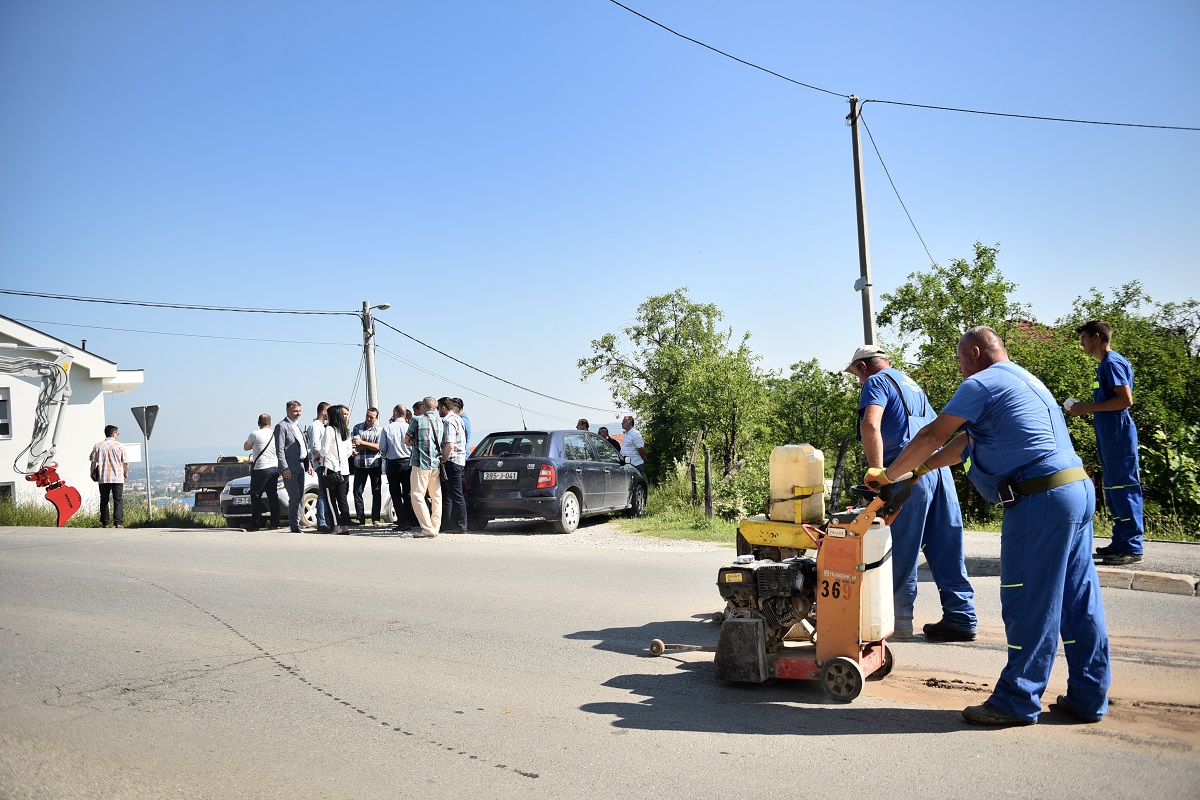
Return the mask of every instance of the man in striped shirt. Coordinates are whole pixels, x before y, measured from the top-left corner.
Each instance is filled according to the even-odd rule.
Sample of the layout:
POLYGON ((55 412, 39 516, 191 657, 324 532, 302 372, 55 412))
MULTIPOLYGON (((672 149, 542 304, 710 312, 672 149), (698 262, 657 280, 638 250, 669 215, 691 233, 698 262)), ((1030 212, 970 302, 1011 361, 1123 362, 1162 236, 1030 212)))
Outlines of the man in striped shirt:
POLYGON ((110 522, 109 501, 112 500, 112 512, 111 519, 116 528, 124 528, 123 519, 123 487, 129 471, 129 462, 125 449, 117 440, 119 431, 116 425, 107 425, 104 430, 106 438, 94 446, 90 456, 93 471, 97 474, 100 491, 100 520, 102 528, 107 528, 110 522))

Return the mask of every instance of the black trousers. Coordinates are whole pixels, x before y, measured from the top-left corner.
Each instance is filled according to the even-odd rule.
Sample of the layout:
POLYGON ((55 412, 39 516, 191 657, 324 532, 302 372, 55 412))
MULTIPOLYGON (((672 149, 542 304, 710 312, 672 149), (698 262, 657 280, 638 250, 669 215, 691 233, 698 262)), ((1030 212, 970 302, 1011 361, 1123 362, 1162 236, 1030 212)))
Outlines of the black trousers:
POLYGON ((324 484, 327 491, 328 501, 328 512, 329 516, 328 523, 331 527, 335 525, 350 526, 350 516, 347 499, 348 479, 335 484, 331 481, 325 480, 324 484))
POLYGON ((386 459, 386 474, 396 519, 396 524, 401 528, 417 526, 417 522, 413 509, 410 496, 411 484, 410 473, 411 459, 386 459))
POLYGON ((270 527, 274 528, 279 526, 281 513, 277 487, 279 471, 276 467, 255 470, 251 471, 251 528, 261 528, 262 494, 266 492, 268 505, 270 513, 270 527))
POLYGON ((359 525, 365 522, 363 494, 368 477, 370 479, 372 494, 372 510, 371 519, 375 522, 379 522, 381 507, 382 458, 373 467, 367 468, 355 467, 354 472, 354 490, 353 490, 355 509, 359 525))
POLYGON ((464 467, 446 460, 443 464, 446 471, 446 477, 441 484, 443 496, 441 530, 467 531, 467 512, 462 481, 464 467))
POLYGON ((109 506, 110 497, 113 505, 112 518, 113 524, 123 524, 123 493, 124 483, 100 483, 100 521, 103 527, 110 523, 109 506))

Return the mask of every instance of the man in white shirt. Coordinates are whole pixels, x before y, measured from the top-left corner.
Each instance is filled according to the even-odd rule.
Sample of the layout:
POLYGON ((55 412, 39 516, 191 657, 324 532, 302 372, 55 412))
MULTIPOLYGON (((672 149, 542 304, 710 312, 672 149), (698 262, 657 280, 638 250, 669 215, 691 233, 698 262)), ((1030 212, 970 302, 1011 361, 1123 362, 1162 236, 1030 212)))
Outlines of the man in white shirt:
POLYGON ((634 417, 625 415, 621 423, 625 433, 623 437, 620 451, 621 455, 629 458, 631 464, 641 470, 644 464, 646 453, 645 445, 642 435, 634 426, 634 417))
POLYGON ((317 417, 310 423, 305 432, 312 466, 318 480, 317 509, 317 520, 318 530, 322 530, 330 526, 327 519, 328 514, 322 467, 320 460, 319 452, 323 444, 328 413, 329 403, 323 401, 318 404, 317 411, 317 417))
POLYGON ((358 525, 376 525, 380 522, 381 506, 381 484, 383 463, 380 454, 379 441, 382 428, 378 422, 378 408, 372 407, 367 410, 364 422, 356 424, 352 429, 351 436, 355 451, 353 462, 354 483, 353 493, 358 525), (363 495, 367 479, 370 479, 372 494, 372 510, 369 518, 365 517, 364 499, 363 495))
POLYGON ((252 452, 251 488, 251 520, 248 530, 257 530, 261 529, 262 495, 266 491, 270 515, 269 528, 278 528, 280 524, 280 506, 277 488, 279 473, 277 456, 274 445, 271 415, 264 413, 258 417, 258 429, 249 435, 243 446, 244 450, 252 452))

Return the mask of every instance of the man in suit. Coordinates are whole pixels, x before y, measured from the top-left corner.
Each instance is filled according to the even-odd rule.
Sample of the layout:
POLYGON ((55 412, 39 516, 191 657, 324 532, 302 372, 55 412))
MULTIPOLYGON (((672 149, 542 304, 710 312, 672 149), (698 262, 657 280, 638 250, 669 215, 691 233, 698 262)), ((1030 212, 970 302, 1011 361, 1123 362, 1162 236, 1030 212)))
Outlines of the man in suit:
POLYGON ((301 508, 304 491, 304 473, 312 471, 304 433, 299 422, 302 412, 302 404, 294 399, 286 404, 287 417, 276 426, 274 435, 277 458, 289 499, 288 504, 289 529, 295 533, 300 533, 301 508))

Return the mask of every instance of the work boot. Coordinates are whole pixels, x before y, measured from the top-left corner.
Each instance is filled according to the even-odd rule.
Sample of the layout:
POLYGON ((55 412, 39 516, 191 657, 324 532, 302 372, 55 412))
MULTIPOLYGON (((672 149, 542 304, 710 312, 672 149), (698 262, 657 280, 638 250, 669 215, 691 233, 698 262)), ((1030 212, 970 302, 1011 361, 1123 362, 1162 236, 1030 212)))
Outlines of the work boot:
POLYGON ((1096 548, 1094 558, 1103 558, 1109 556, 1118 554, 1120 552, 1111 544, 1106 546, 1096 548))
POLYGON ((1107 566, 1119 566, 1143 562, 1143 554, 1121 553, 1106 556, 1102 559, 1101 564, 1107 566))
POLYGON ((947 624, 943 619, 935 623, 930 623, 923 626, 923 631, 927 640, 932 641, 952 641, 967 642, 976 640, 977 636, 976 630, 959 628, 947 624))
POLYGON ((1088 724, 1100 722, 1102 718, 1101 716, 1086 716, 1081 714, 1069 701, 1067 695, 1058 695, 1055 702, 1052 706, 1059 708, 1072 716, 1079 721, 1088 724))
POLYGON ((962 711, 962 717, 966 722, 977 725, 992 726, 1026 726, 1035 724, 1037 720, 1028 720, 1012 716, 995 707, 990 701, 986 701, 982 704, 968 707, 962 711))

